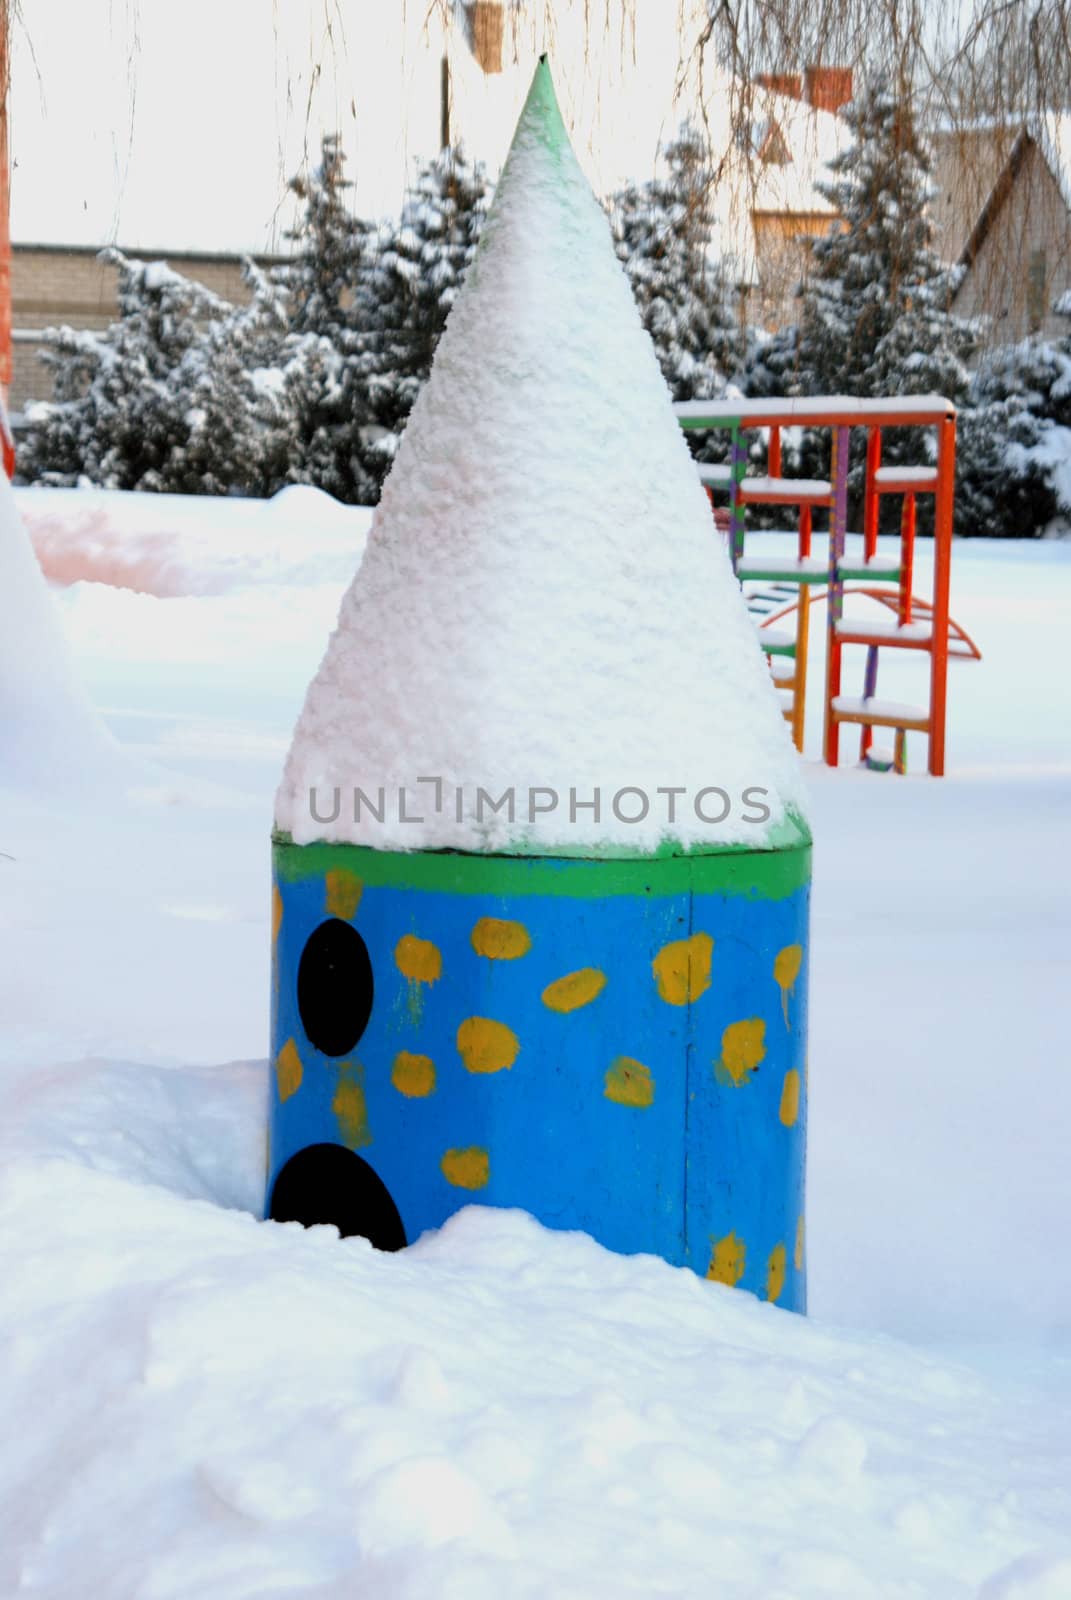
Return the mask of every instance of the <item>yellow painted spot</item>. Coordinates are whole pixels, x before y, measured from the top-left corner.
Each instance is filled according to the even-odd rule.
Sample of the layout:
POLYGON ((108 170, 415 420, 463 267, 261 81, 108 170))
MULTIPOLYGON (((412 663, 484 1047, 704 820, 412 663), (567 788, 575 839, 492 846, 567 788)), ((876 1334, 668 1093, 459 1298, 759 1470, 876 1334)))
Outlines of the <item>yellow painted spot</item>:
POLYGON ((724 1085, 742 1086, 765 1058, 765 1022, 759 1018, 751 1018, 731 1024, 722 1032, 722 1057, 714 1063, 715 1076, 718 1082, 724 1085))
POLYGON ((531 940, 527 929, 520 922, 484 917, 477 922, 472 931, 471 942, 476 953, 489 959, 512 960, 524 956, 531 949, 531 940))
POLYGON ((787 1253, 784 1244, 777 1244, 769 1256, 766 1283, 766 1299, 772 1303, 776 1303, 783 1292, 787 1265, 787 1253))
POLYGON ((467 1070, 473 1073, 492 1073, 511 1067, 520 1049, 519 1041, 511 1029, 503 1023, 481 1017, 471 1017, 462 1022, 457 1031, 457 1047, 467 1070))
POLYGON ((710 1263, 706 1275, 707 1279, 731 1286, 738 1284, 743 1276, 746 1263, 746 1247, 744 1242, 732 1232, 714 1242, 710 1263))
POLYGON ((433 1061, 427 1056, 400 1050, 395 1057, 392 1070, 392 1084, 399 1092, 410 1098, 426 1097, 434 1092, 436 1084, 436 1075, 433 1061))
POLYGON ((797 943, 785 947, 780 950, 774 961, 774 978, 781 990, 782 1008, 786 1025, 789 1026, 789 1000, 801 970, 802 958, 802 946, 797 943))
POLYGON ((707 933, 697 933, 687 939, 672 942, 664 946, 652 963, 659 994, 668 1003, 681 1006, 694 1002, 710 987, 713 940, 707 933))
POLYGON ((350 922, 356 914, 363 891, 363 883, 348 869, 330 869, 325 875, 326 893, 326 910, 328 915, 350 922))
POLYGON ((283 916, 283 905, 282 898, 277 885, 272 885, 272 939, 273 946, 277 940, 283 916))
POLYGON ((589 1003, 597 997, 606 986, 606 975, 596 968, 583 968, 566 975, 547 986, 542 993, 543 1003, 551 1010, 561 1013, 569 1013, 589 1003))
POLYGON ((653 1103, 655 1096, 655 1084, 649 1068, 639 1061, 626 1057, 619 1057, 613 1063, 605 1076, 605 1097, 616 1103, 637 1108, 647 1108, 653 1103))
POLYGON ((284 1103, 300 1089, 303 1079, 303 1066, 295 1040, 291 1037, 281 1049, 275 1063, 275 1071, 280 1101, 284 1103))
POLYGON ((798 1118, 800 1098, 800 1076, 797 1069, 789 1069, 785 1074, 780 1103, 779 1114, 782 1124, 788 1127, 794 1126, 798 1118))
POLYGON ((802 1213, 798 1220, 795 1239, 794 1256, 794 1264, 797 1271, 803 1271, 805 1246, 805 1223, 802 1213))
POLYGON ((451 1185, 470 1190, 482 1189, 488 1184, 490 1173, 488 1151, 474 1146, 468 1148, 447 1150, 443 1156, 440 1165, 444 1176, 451 1185))
POLYGON ((402 975, 413 981, 433 983, 440 978, 442 970, 441 952, 433 942, 408 934, 399 939, 395 948, 395 963, 402 975))
POLYGON ((332 1104, 332 1110, 335 1114, 343 1141, 349 1148, 356 1149, 372 1143, 372 1135, 368 1126, 367 1107, 363 1088, 347 1063, 344 1067, 332 1104))

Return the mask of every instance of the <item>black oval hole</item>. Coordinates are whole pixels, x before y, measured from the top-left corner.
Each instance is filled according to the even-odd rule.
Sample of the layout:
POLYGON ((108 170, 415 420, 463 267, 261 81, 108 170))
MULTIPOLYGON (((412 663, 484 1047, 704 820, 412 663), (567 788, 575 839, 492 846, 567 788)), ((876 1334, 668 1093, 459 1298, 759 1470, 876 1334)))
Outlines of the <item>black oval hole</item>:
POLYGON ((325 1143, 307 1147, 291 1157, 282 1169, 273 1187, 269 1210, 270 1219, 280 1222, 296 1221, 307 1227, 319 1224, 335 1225, 343 1237, 363 1236, 378 1250, 395 1251, 406 1247, 406 1235, 397 1209, 383 1181, 361 1157, 345 1147, 325 1143))
POLYGON ((297 1003, 305 1034, 314 1047, 331 1057, 341 1056, 353 1049, 365 1031, 373 1004, 373 976, 371 963, 363 937, 348 923, 335 918, 322 922, 307 940, 299 962, 297 981, 297 1003))

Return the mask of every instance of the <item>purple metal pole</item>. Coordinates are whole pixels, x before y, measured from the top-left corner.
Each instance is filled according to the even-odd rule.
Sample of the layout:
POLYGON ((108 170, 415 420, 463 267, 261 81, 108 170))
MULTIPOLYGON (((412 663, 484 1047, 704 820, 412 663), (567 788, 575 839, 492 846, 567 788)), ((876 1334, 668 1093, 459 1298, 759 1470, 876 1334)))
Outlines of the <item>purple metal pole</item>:
POLYGON ((836 630, 843 613, 843 581, 840 570, 844 554, 847 514, 850 428, 840 424, 832 430, 832 452, 831 483, 833 498, 829 543, 828 593, 827 604, 827 660, 825 726, 825 760, 828 765, 836 767, 839 753, 839 726, 833 717, 833 700, 840 692, 841 666, 841 648, 836 630))
POLYGON ((746 473, 747 459, 747 447, 742 437, 742 430, 738 426, 733 428, 730 461, 732 479, 730 489, 730 553, 734 573, 736 573, 743 558, 746 526, 746 509, 739 498, 739 486, 746 473))

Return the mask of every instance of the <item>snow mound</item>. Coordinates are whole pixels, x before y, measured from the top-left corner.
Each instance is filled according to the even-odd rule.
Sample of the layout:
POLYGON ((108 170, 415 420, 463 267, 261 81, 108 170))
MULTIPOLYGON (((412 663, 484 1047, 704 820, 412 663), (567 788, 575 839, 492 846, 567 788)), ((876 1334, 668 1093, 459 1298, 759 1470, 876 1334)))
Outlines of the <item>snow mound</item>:
POLYGON ((369 1600, 596 1600, 627 1595, 812 1600, 1062 1600, 1067 1593, 1066 1484, 1070 1462, 1049 1397, 1029 1405, 989 1388, 979 1375, 881 1338, 825 1328, 650 1258, 615 1257, 581 1234, 550 1233, 521 1213, 470 1209, 396 1256, 321 1229, 258 1223, 266 1068, 245 1064, 203 1072, 100 1061, 3 1074, 5 1117, 0 1133, 0 1237, 3 1241, 0 1397, 7 1447, 0 1455, 0 1593, 167 1600, 360 1595, 369 1600))
POLYGON ((39 792, 68 793, 73 800, 88 788, 106 788, 129 777, 124 756, 99 717, 75 673, 64 632, 19 515, 7 476, 0 472, 0 787, 39 792))
POLYGON ((537 72, 472 268, 458 297, 374 518, 368 548, 299 719, 276 805, 276 825, 300 843, 323 837, 395 848, 542 849, 609 846, 649 851, 668 838, 680 846, 767 842, 800 802, 798 768, 764 661, 612 242, 608 225, 569 147, 545 61, 537 72), (715 829, 685 801, 672 821, 656 802, 641 821, 625 821, 611 810, 611 797, 632 786, 648 794, 671 784, 697 792, 716 785, 731 797, 729 813, 715 829), (599 788, 602 814, 563 804, 547 815, 480 814, 476 790, 525 792, 543 785, 585 801, 599 788), (407 791, 409 816, 419 815, 420 778, 437 776, 463 803, 446 802, 416 825, 389 807, 383 822, 350 803, 353 791, 407 791), (746 788, 765 788, 770 815, 764 831, 739 803, 746 788), (335 786, 345 796, 335 822, 314 821, 310 790, 322 817, 335 786))
POLYGON ((167 599, 225 594, 254 585, 317 585, 328 581, 347 582, 362 554, 371 513, 366 508, 346 506, 312 486, 296 485, 282 489, 269 501, 230 497, 166 495, 92 488, 67 489, 35 488, 15 490, 16 501, 47 579, 62 585, 88 581, 167 599))

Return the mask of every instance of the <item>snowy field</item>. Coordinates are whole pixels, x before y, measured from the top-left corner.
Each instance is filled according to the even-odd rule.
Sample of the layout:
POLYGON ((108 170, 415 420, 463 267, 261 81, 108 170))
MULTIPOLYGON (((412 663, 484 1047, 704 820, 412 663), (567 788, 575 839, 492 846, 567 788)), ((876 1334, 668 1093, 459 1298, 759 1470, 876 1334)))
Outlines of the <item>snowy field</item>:
MULTIPOLYGON (((597 1600, 631 1594, 776 1600, 1071 1600, 1071 1076, 1065 1007, 1071 962, 1071 684, 1061 656, 1071 600, 1071 543, 957 545, 952 610, 981 646, 984 661, 951 666, 949 779, 901 778, 807 766, 815 835, 808 1239, 812 1317, 805 1321, 651 1260, 620 1258, 516 1214, 469 1210, 400 1256, 255 1220, 262 1201, 268 1013, 268 842, 272 796, 295 718, 363 542, 368 517, 301 490, 265 508, 33 490, 17 496, 56 596, 80 676, 119 744, 78 761, 48 731, 0 771, 1 1339, 0 1592, 61 1600, 250 1600, 257 1596, 597 1600)), ((916 701, 920 661, 882 662, 881 698, 916 701)), ((817 693, 808 744, 819 747, 817 693)))

